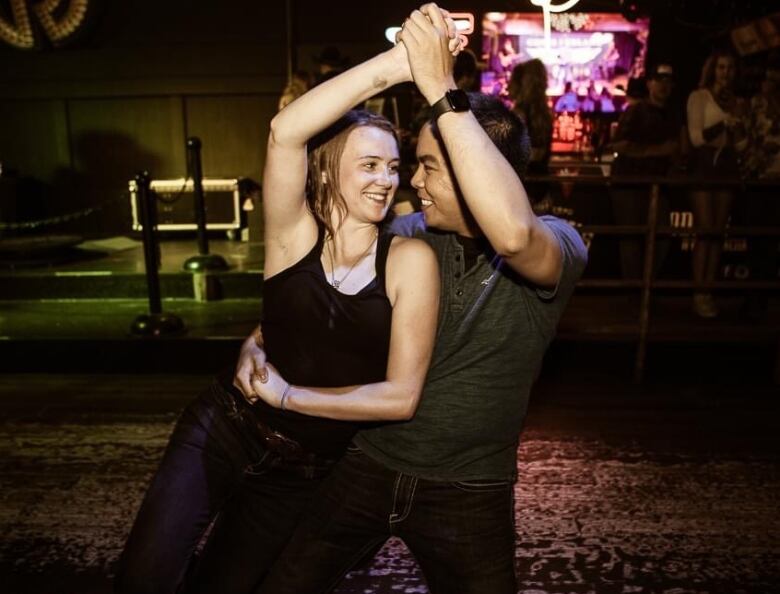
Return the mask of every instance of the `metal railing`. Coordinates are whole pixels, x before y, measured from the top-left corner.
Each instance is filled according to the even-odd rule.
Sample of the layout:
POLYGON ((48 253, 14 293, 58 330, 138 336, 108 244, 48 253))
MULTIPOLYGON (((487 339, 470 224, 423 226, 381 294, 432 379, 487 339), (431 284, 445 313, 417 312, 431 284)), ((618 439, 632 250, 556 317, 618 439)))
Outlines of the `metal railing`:
MULTIPOLYGON (((770 225, 744 225, 721 228, 698 226, 679 228, 659 224, 659 204, 662 187, 699 189, 711 187, 720 189, 729 188, 741 193, 750 190, 777 188, 775 199, 780 200, 780 180, 734 180, 702 179, 697 177, 623 176, 602 177, 594 175, 547 175, 526 177, 524 181, 554 184, 572 184, 578 186, 599 186, 607 188, 646 186, 649 192, 647 223, 643 225, 599 224, 583 224, 577 227, 581 234, 590 233, 609 236, 644 236, 644 259, 641 280, 607 278, 583 279, 577 284, 580 288, 621 289, 628 288, 641 289, 634 373, 635 382, 641 382, 644 376, 651 322, 650 309, 651 296, 654 289, 723 289, 746 290, 780 290, 780 278, 769 280, 721 280, 709 282, 699 282, 692 280, 667 280, 654 278, 656 244, 659 236, 687 236, 725 238, 726 234, 741 237, 780 237, 780 221, 775 221, 770 225)), ((780 335, 779 331, 775 369, 775 381, 780 383, 780 335)))

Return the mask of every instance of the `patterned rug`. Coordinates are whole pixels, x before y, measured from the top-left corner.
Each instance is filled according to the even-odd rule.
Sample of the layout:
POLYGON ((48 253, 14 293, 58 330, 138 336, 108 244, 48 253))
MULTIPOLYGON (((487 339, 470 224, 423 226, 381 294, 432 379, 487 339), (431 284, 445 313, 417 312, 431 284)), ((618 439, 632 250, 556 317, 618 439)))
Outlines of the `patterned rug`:
MULTIPOLYGON (((564 403, 541 404, 532 410, 519 450, 519 480, 516 487, 517 567, 523 594, 620 593, 709 594, 767 594, 780 592, 780 475, 776 404, 761 403, 748 410, 739 402, 667 409, 647 403, 625 407, 573 404, 571 398, 564 403)), ((93 593, 109 591, 112 571, 136 510, 175 420, 175 410, 185 401, 177 396, 143 409, 139 396, 125 412, 108 403, 112 377, 79 384, 92 386, 100 396, 74 403, 72 383, 58 401, 51 396, 56 379, 48 381, 48 395, 27 399, 8 382, 0 390, 4 414, 0 419, 0 590, 8 594, 93 593)), ((428 591, 414 560, 401 541, 390 540, 370 565, 351 573, 338 588, 338 594, 423 593, 428 591)), ((180 387, 180 396, 188 391, 189 384, 180 387)))

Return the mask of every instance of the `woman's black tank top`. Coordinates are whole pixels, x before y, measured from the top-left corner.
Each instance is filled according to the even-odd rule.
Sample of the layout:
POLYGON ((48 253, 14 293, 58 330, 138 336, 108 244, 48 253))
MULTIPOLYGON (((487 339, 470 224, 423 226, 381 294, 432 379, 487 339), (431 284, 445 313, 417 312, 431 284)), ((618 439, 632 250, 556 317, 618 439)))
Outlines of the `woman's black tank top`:
MULTIPOLYGON (((262 330, 267 358, 290 384, 315 387, 337 387, 385 381, 389 350, 392 308, 385 291, 385 267, 392 234, 380 232, 375 259, 376 277, 357 294, 351 295, 340 293, 328 282, 320 258, 324 241, 324 229, 320 227, 316 244, 303 259, 264 282, 262 330)), ((326 457, 339 456, 361 425, 356 422, 339 421, 309 416, 273 408, 261 401, 252 408, 266 424, 298 442, 307 450, 326 457)))

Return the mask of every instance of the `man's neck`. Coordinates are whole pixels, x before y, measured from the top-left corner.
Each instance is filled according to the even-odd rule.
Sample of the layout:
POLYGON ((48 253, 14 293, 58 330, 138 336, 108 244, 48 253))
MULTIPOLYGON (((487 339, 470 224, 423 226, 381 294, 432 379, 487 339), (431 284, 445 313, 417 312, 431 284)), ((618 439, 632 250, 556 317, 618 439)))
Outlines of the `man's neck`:
POLYGON ((666 100, 660 100, 655 98, 651 96, 648 97, 648 102, 652 105, 661 109, 663 109, 664 108, 666 104, 666 100))
POLYGON ((456 239, 457 241, 463 249, 464 265, 464 270, 470 270, 476 263, 478 256, 484 254, 489 247, 489 244, 486 238, 482 235, 476 237, 472 237, 460 235, 456 235, 456 239))

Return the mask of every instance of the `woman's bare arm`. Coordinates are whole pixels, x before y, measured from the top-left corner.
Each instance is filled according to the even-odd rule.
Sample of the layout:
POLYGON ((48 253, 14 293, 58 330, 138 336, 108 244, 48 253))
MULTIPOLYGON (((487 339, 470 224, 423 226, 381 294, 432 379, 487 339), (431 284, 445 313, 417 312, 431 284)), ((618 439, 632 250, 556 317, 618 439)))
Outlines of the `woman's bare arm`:
POLYGON ((388 258, 386 280, 387 293, 393 307, 390 347, 386 377, 384 381, 365 385, 334 388, 320 388, 289 385, 272 366, 268 365, 268 381, 252 380, 253 392, 271 405, 280 409, 284 395, 284 409, 309 415, 344 420, 404 420, 412 417, 417 407, 433 350, 437 322, 440 281, 437 261, 430 247, 420 240, 396 238, 388 258))
POLYGON ((307 211, 305 196, 307 169, 307 153, 306 144, 310 138, 323 130, 356 105, 389 87, 411 79, 406 52, 401 44, 317 86, 291 103, 274 117, 269 135, 263 181, 264 187, 265 246, 266 252, 265 274, 269 277, 297 261, 316 236, 316 226, 313 216, 307 211))

